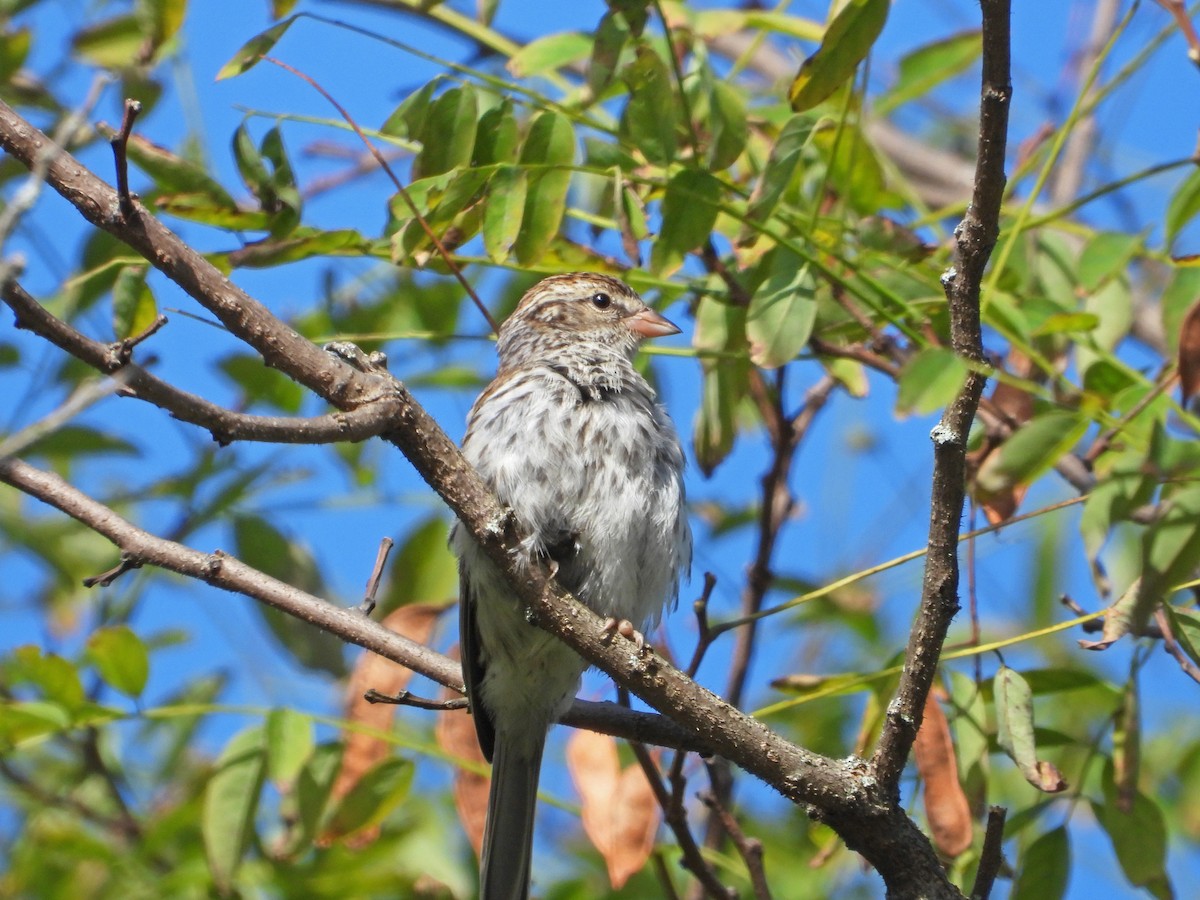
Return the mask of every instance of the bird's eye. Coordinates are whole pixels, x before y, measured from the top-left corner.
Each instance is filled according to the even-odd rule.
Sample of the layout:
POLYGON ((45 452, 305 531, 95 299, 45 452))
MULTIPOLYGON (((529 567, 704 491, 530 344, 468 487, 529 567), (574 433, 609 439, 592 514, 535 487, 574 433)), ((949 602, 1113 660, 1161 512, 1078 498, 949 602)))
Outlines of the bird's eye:
POLYGON ((612 303, 611 297, 605 293, 598 293, 592 296, 591 301, 594 306, 599 309, 606 309, 610 307, 612 303))

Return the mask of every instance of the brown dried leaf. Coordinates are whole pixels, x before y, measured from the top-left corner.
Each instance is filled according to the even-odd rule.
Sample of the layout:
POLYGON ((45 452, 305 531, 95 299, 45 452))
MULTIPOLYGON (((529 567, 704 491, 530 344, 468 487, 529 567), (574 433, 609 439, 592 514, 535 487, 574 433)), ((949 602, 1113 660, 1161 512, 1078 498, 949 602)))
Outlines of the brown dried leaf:
MULTIPOLYGON (((413 674, 410 669, 370 652, 364 652, 359 658, 351 674, 347 690, 347 702, 344 717, 349 721, 377 731, 389 731, 397 708, 388 703, 370 703, 362 697, 370 687, 384 694, 396 695, 406 687, 413 674)), ((335 802, 348 794, 368 770, 390 754, 390 744, 380 737, 358 730, 347 729, 344 733, 345 748, 339 772, 331 792, 331 802, 335 802)), ((422 645, 428 641, 437 618, 447 608, 443 605, 411 604, 397 609, 382 620, 381 625, 422 645)), ((378 835, 378 827, 357 832, 353 838, 354 847, 372 843, 378 835)))
POLYGON ((931 692, 926 701, 923 719, 913 747, 917 768, 924 785, 924 803, 933 841, 939 852, 948 857, 956 857, 971 846, 973 835, 972 819, 968 800, 961 786, 948 722, 939 704, 931 692))
MULTIPOLYGON (((460 822, 477 856, 481 855, 491 777, 460 767, 455 772, 453 787, 456 808, 460 822)), ((486 761, 479 746, 474 725, 470 715, 464 710, 452 710, 439 713, 435 733, 438 746, 453 757, 486 765, 486 761)), ((443 691, 443 697, 456 696, 448 688, 443 691)), ((453 658, 458 659, 457 646, 448 654, 453 658)))
POLYGON ((1200 393, 1200 300, 1193 304, 1184 317, 1181 329, 1178 354, 1178 366, 1183 404, 1187 405, 1190 399, 1200 393))
POLYGON ((631 876, 643 868, 652 851, 658 824, 658 805, 644 773, 637 764, 620 770, 615 738, 593 732, 580 730, 573 734, 567 745, 567 763, 581 800, 583 829, 605 861, 612 887, 619 890, 631 876))
POLYGON ((1034 785, 1046 793, 1057 793, 1063 791, 1069 786, 1061 772, 1054 764, 1044 760, 1037 760, 1036 767, 1038 782, 1034 785))

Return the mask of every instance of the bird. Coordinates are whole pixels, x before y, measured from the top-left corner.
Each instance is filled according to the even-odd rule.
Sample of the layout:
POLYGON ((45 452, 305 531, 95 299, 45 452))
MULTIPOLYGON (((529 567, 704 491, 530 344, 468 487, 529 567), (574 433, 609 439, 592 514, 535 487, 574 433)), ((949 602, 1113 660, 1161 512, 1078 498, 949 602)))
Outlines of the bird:
MULTIPOLYGON (((530 565, 545 564, 561 585, 608 622, 653 628, 666 606, 677 600, 680 577, 690 569, 692 540, 685 507, 684 454, 672 420, 632 361, 642 340, 679 333, 679 328, 649 307, 626 283, 604 274, 576 273, 549 276, 528 290, 498 332, 498 372, 470 409, 461 452, 501 502, 509 508, 526 536, 519 550, 530 565)), ((524 900, 529 896, 533 829, 540 767, 548 729, 571 705, 587 663, 554 635, 537 629, 495 565, 462 527, 456 527, 450 540, 460 562, 460 646, 467 695, 481 749, 493 766, 480 867, 480 897, 484 900, 524 900)))

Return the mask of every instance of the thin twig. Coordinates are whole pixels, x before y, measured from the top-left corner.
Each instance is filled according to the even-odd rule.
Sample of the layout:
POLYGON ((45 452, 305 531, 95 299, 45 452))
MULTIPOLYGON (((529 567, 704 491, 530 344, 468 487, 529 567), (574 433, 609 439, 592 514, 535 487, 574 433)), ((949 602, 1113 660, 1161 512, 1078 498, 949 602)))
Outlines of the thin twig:
POLYGON ((1155 619, 1161 631, 1165 650, 1176 660, 1183 672, 1195 681, 1200 684, 1200 668, 1190 659, 1176 640, 1171 627, 1170 620, 1161 606, 1155 612, 1155 619))
MULTIPOLYGON (((679 799, 667 790, 658 766, 646 746, 632 740, 629 744, 663 813, 664 821, 675 836, 681 852, 680 864, 694 876, 706 895, 717 900, 728 900, 736 897, 736 892, 721 883, 714 870, 705 859, 690 829, 685 807, 679 799)), ((629 707, 629 693, 623 689, 618 689, 618 701, 621 705, 629 707)))
MULTIPOLYGON (((764 849, 761 841, 746 835, 733 815, 725 805, 721 803, 714 791, 702 791, 698 797, 706 807, 716 814, 747 867, 755 897, 759 900, 769 900, 772 896, 765 872, 763 855, 764 849)), ((713 767, 709 765, 710 773, 713 767)))
POLYGON ((989 810, 989 814, 976 877, 971 890, 971 900, 988 900, 995 880, 1003 862, 1003 845, 1006 808, 993 805, 989 810))
POLYGON ((1173 16, 1188 46, 1188 57, 1195 65, 1200 65, 1200 37, 1188 14, 1187 8, 1183 0, 1157 0, 1157 2, 1173 16))
POLYGON ((391 538, 385 536, 380 542, 372 572, 368 580, 363 600, 358 609, 364 616, 370 616, 376 606, 376 596, 386 562, 394 543, 391 538))
POLYGON ((119 563, 106 571, 97 575, 83 578, 82 582, 83 586, 88 588, 97 587, 106 587, 110 585, 119 577, 127 572, 142 568, 144 562, 128 552, 122 552, 119 563))
POLYGON ((468 700, 464 697, 456 697, 443 700, 435 700, 424 698, 405 690, 395 694, 386 694, 372 688, 363 693, 363 699, 372 704, 386 704, 412 707, 425 710, 436 711, 445 711, 464 710, 468 708, 468 700))
MULTIPOLYGON (((965 492, 966 454, 969 431, 987 378, 973 367, 959 393, 932 432, 934 456, 928 548, 920 607, 911 631, 897 693, 887 709, 883 730, 870 764, 885 791, 899 799, 899 782, 919 726, 949 625, 958 609, 959 572, 957 549, 965 492)), ((973 363, 984 363, 981 332, 980 293, 983 273, 999 234, 999 215, 1006 183, 1005 154, 1011 93, 1009 0, 981 0, 983 49, 979 144, 973 195, 966 214, 956 230, 954 265, 942 276, 949 307, 951 345, 956 354, 973 363)))
POLYGON ((136 100, 127 98, 124 103, 124 109, 120 130, 109 140, 114 156, 118 200, 121 213, 127 219, 133 215, 135 209, 129 189, 128 172, 127 145, 136 119, 142 108, 142 104, 136 100))
POLYGON ((696 646, 691 659, 685 671, 688 676, 694 678, 705 655, 714 640, 715 636, 709 626, 707 611, 709 601, 716 584, 716 576, 709 572, 705 572, 703 576, 704 584, 701 595, 693 604, 693 609, 697 622, 698 633, 696 646))

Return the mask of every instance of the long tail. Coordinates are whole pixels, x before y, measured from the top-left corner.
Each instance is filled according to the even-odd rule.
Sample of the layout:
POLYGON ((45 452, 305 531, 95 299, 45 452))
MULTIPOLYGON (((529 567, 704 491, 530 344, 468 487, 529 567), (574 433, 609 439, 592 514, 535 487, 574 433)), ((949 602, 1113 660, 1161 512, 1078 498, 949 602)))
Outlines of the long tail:
POLYGON ((529 895, 533 830, 539 773, 545 738, 544 733, 533 747, 528 740, 519 742, 516 747, 501 734, 496 743, 486 823, 483 842, 480 877, 480 900, 527 900, 529 895))

